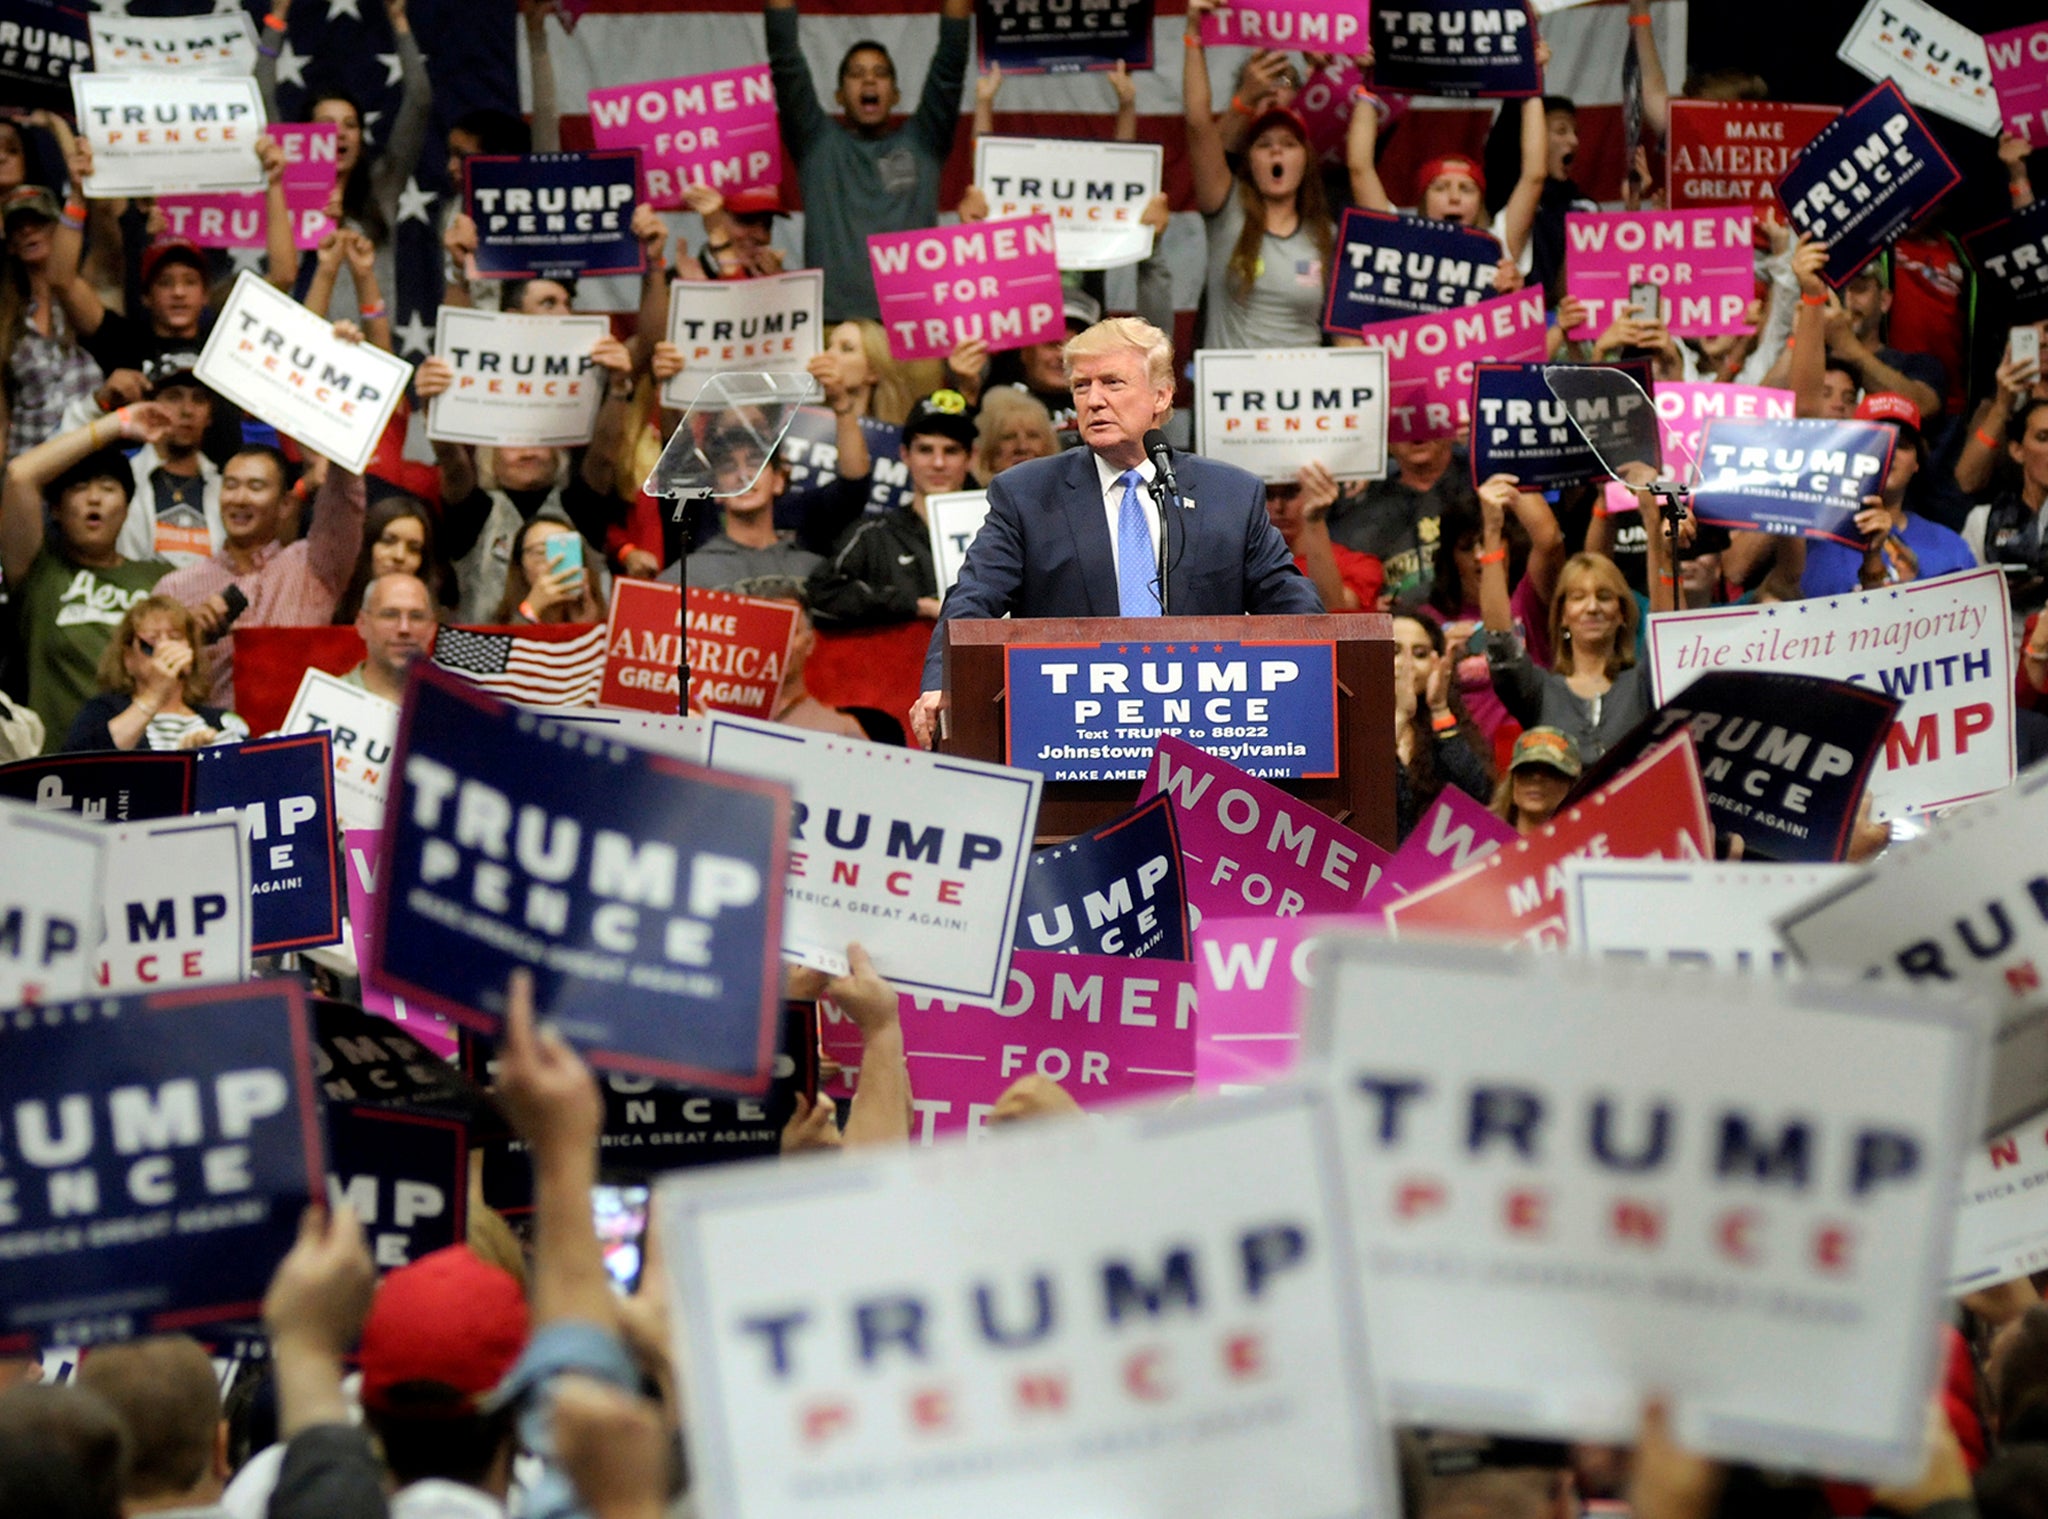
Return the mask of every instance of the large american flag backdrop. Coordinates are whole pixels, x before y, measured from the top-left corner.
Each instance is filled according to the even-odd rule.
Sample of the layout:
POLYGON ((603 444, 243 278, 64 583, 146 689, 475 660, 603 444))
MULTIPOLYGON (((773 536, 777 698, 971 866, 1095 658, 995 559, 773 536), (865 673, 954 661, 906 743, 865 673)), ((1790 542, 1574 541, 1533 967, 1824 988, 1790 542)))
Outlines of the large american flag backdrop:
MULTIPOLYGON (((399 284, 395 304, 400 344, 415 359, 427 351, 440 284, 435 196, 446 192, 440 134, 448 123, 479 107, 527 108, 524 28, 505 0, 413 0, 409 11, 435 80, 435 133, 421 159, 398 226, 399 284)), ((590 0, 572 31, 547 21, 566 148, 590 146, 587 90, 765 62, 759 0, 590 0)), ((380 0, 298 0, 290 16, 289 48, 280 71, 283 106, 297 116, 313 88, 338 82, 362 102, 374 144, 398 107, 398 63, 380 0)), ((1622 167, 1622 62, 1629 41, 1625 5, 1616 0, 1557 11, 1540 22, 1554 53, 1545 88, 1578 102, 1582 143, 1576 178, 1604 201, 1616 198, 1622 167)), ((934 47, 937 0, 808 0, 801 34, 814 77, 828 97, 839 58, 853 41, 873 36, 891 48, 912 106, 934 47)), ((1113 118, 1113 95, 1099 75, 1005 78, 995 118, 999 133, 1053 137, 1106 137, 1113 118)), ((1168 189, 1179 205, 1188 203, 1188 180, 1179 102, 1185 0, 1158 0, 1154 70, 1137 76, 1140 138, 1164 144, 1168 189)), ((1406 199, 1415 168, 1442 151, 1479 152, 1495 114, 1492 102, 1419 101, 1383 143, 1382 174, 1397 199, 1406 199)), ((1654 0, 1656 36, 1674 89, 1685 73, 1687 0, 1654 0)), ((943 192, 949 206, 969 181, 971 124, 963 119, 943 192)), ((1228 99, 1230 82, 1244 50, 1211 50, 1218 100, 1228 99)), ((632 289, 623 281, 595 285, 583 303, 631 308, 632 289)), ((1190 310, 1196 299, 1196 264, 1176 258, 1176 303, 1190 310)), ((1199 247, 1198 221, 1183 212, 1174 239, 1191 254, 1199 247)), ((801 218, 789 220, 777 240, 800 249, 801 218)), ((695 236, 695 217, 676 215, 677 229, 695 236)), ((134 10, 187 8, 136 1, 134 10)), ((971 85, 963 94, 963 115, 972 115, 971 85)))

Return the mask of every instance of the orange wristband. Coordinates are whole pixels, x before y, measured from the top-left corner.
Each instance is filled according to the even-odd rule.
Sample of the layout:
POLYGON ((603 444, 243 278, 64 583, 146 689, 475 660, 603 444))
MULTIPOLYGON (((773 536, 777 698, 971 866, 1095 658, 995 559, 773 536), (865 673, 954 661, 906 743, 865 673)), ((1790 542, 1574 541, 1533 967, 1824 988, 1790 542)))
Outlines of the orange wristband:
POLYGON ((273 13, 263 15, 262 25, 266 28, 279 33, 285 33, 288 29, 287 23, 280 17, 273 13))
POLYGON ((1827 305, 1828 298, 1825 294, 1817 296, 1802 293, 1800 297, 1802 305, 1812 307, 1823 307, 1827 305))
POLYGON ((1482 565, 1500 563, 1505 562, 1508 557, 1508 548, 1504 545, 1492 551, 1481 553, 1477 556, 1477 562, 1482 565))
POLYGON ((1184 47, 1193 50, 1199 50, 1205 46, 1198 32, 1184 32, 1183 37, 1184 47))
POLYGON ((1987 449, 1996 451, 1998 445, 1997 440, 1984 430, 1980 428, 1974 430, 1974 438, 1987 449))
POLYGON ((1649 27, 1653 24, 1651 16, 1645 15, 1637 16, 1633 15, 1628 18, 1628 23, 1632 26, 1649 27))

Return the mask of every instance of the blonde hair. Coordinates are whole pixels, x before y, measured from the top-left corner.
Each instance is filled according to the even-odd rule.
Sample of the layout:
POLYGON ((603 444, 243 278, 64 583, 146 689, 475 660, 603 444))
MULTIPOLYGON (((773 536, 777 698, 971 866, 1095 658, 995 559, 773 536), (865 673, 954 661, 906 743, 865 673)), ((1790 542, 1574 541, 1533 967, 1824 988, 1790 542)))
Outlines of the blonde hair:
POLYGON ((862 350, 873 380, 867 415, 875 420, 901 427, 919 398, 951 382, 945 380, 943 360, 897 361, 891 353, 885 329, 877 320, 850 317, 844 325, 853 325, 859 332, 862 350))
POLYGON ((977 438, 972 460, 975 473, 985 480, 990 477, 995 449, 1005 433, 1020 424, 1028 425, 1044 442, 1046 456, 1059 452, 1058 436, 1048 409, 1035 395, 1014 388, 998 387, 983 395, 976 422, 977 438))
POLYGON ((1603 553, 1582 552, 1569 559, 1559 572, 1552 597, 1549 621, 1553 670, 1568 674, 1572 667, 1569 633, 1564 624, 1567 584, 1576 575, 1590 576, 1596 584, 1612 591, 1618 599, 1620 624, 1607 657, 1606 674, 1610 680, 1635 663, 1639 607, 1633 592, 1617 565, 1603 553))
POLYGON ((1149 382, 1156 387, 1172 386, 1174 382, 1174 356, 1171 338, 1152 324, 1136 317, 1113 317, 1097 322, 1069 340, 1062 351, 1062 363, 1070 380, 1076 358, 1106 355, 1127 349, 1139 351, 1145 357, 1149 382))
POLYGON ((104 648, 95 674, 102 691, 130 694, 136 690, 135 680, 125 663, 125 654, 134 642, 139 623, 145 616, 160 615, 168 618, 177 626, 176 636, 191 647, 194 657, 181 679, 181 695, 186 705, 195 709, 209 695, 211 684, 210 669, 191 609, 173 598, 155 594, 143 597, 130 607, 104 648))

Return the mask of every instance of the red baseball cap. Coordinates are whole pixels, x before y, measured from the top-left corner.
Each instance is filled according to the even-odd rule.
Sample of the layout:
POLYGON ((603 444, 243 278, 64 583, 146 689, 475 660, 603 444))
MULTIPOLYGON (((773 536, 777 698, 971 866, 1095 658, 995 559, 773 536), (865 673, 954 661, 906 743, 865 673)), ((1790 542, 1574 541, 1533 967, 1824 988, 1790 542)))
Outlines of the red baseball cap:
POLYGON ((171 239, 155 243, 145 250, 141 259, 141 285, 146 291, 164 264, 173 261, 186 263, 198 270, 203 279, 209 271, 206 256, 196 243, 181 239, 171 239))
POLYGON ((1486 188, 1484 173, 1478 162, 1467 155, 1453 153, 1440 155, 1425 162, 1416 173, 1416 200, 1418 205, 1432 183, 1445 174, 1461 174, 1470 178, 1483 196, 1486 188))
POLYGON ((365 1409, 421 1417, 470 1415, 514 1366, 529 1337, 529 1312, 518 1282, 506 1272, 481 1260, 462 1244, 436 1251, 388 1274, 378 1288, 363 1330, 359 1355, 362 1371, 360 1398, 365 1409), (394 1389, 409 1383, 439 1383, 460 1395, 458 1403, 422 1408, 391 1397, 394 1389))
POLYGON ((1857 420, 1892 422, 1919 429, 1921 425, 1920 411, 1911 400, 1901 393, 1885 391, 1866 394, 1856 407, 1855 416, 1857 420))
POLYGON ((753 187, 724 195, 724 208, 730 215, 780 215, 785 213, 780 185, 753 187))

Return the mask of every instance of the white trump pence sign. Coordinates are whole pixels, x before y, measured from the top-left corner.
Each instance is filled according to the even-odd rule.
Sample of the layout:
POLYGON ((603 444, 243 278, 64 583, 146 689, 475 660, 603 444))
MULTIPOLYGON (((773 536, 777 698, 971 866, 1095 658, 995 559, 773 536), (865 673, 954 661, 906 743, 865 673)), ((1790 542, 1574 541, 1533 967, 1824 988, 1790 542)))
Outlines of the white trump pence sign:
POLYGON ((1999 1013, 1986 1126, 1994 1134, 2048 1108, 2048 870, 2043 867, 2039 842, 2048 819, 2048 770, 2024 776, 2010 791, 1943 818, 1925 835, 1900 845, 1837 887, 1783 912, 1777 928, 1800 960, 1817 969, 1929 991, 1953 990, 1974 994, 1999 1013))
POLYGON ((975 490, 937 494, 926 498, 926 518, 935 564, 938 592, 942 598, 957 580, 969 547, 986 517, 988 508, 986 490, 975 490))
POLYGON ((655 1204, 692 1417, 687 1423, 694 1487, 709 1519, 886 1519, 952 1513, 995 1519, 1094 1514, 1163 1519, 1195 1513, 1257 1513, 1263 1519, 1325 1519, 1397 1512, 1363 1352, 1332 1152, 1330 1099, 1313 1089, 1293 1088, 1171 1111, 1149 1109, 915 1152, 852 1157, 826 1175, 801 1167, 737 1167, 670 1174, 655 1204))
POLYGON ((990 136, 976 139, 974 182, 989 203, 989 218, 997 221, 1043 214, 1051 220, 1059 265, 1064 270, 1104 270, 1143 261, 1153 253, 1153 230, 1138 219, 1160 189, 1163 155, 1160 145, 998 137, 990 136))
POLYGON ((683 354, 684 368, 663 385, 662 404, 677 409, 688 408, 712 374, 731 371, 754 373, 803 373, 824 342, 821 271, 801 270, 762 278, 730 281, 677 280, 671 287, 667 339, 683 354))
POLYGON ((332 325, 259 277, 245 270, 239 277, 210 334, 195 371, 203 383, 283 433, 353 473, 363 471, 412 375, 412 365, 368 343, 349 343, 333 336, 332 325))
POLYGON ((431 439, 481 445, 565 447, 589 443, 608 380, 591 355, 596 344, 609 334, 609 322, 602 316, 554 315, 536 316, 474 310, 443 304, 438 312, 434 352, 455 371, 452 385, 429 402, 428 435, 431 439))
POLYGON ((390 787, 390 770, 400 712, 397 705, 317 669, 307 669, 280 731, 286 734, 328 731, 332 742, 336 811, 345 828, 381 829, 390 787))
POLYGON ((1551 956, 1488 956, 1467 945, 1420 945, 1349 936, 1326 939, 1310 992, 1306 1054, 1323 1057, 1343 1107, 1340 1133, 1361 1258, 1360 1287, 1381 1391, 1394 1419, 1556 1439, 1628 1440, 1651 1393, 1670 1398, 1679 1443, 1704 1455, 1893 1483, 1919 1473, 1960 1165, 1980 1099, 1985 1040, 1971 1013, 1859 987, 1853 993, 1771 978, 1749 978, 1736 996, 1723 978, 1551 956))
POLYGON ((1850 867, 1830 865, 1727 864, 1625 859, 1572 858, 1562 862, 1570 948, 1585 955, 1748 974, 1789 974, 1794 967, 1774 927, 1777 915, 1848 877, 1850 867))
POLYGON ((40 811, 29 803, 0 800, 0 856, 8 865, 0 874, 0 1008, 35 1002, 59 1001, 86 994, 92 976, 94 939, 102 908, 104 845, 113 835, 102 825, 40 811))
POLYGON ((105 935, 99 946, 98 987, 116 992, 228 983, 245 979, 249 972, 252 919, 247 821, 238 813, 208 817, 177 817, 127 824, 110 830, 104 884, 105 935))
POLYGON ((93 171, 84 184, 85 194, 96 199, 164 194, 263 189, 266 182, 255 148, 267 124, 261 96, 252 78, 159 72, 124 74, 73 73, 70 80, 79 129, 93 149, 93 171))
POLYGON ((782 938, 785 956, 833 974, 845 973, 847 944, 860 941, 882 974, 901 987, 994 1005, 1005 985, 1043 782, 1038 773, 713 714, 708 720, 706 755, 711 768, 786 782, 795 792, 782 938))
POLYGON ((1375 479, 1385 472, 1388 425, 1387 357, 1383 349, 1322 348, 1293 350, 1197 350, 1194 361, 1196 453, 1247 469, 1269 483, 1291 481, 1305 463, 1320 462, 1338 479, 1375 479))
POLYGON ((114 75, 134 71, 160 71, 184 75, 203 74, 246 76, 254 73, 258 53, 251 18, 245 10, 235 9, 208 15, 169 17, 94 16, 90 21, 95 72, 114 75))

